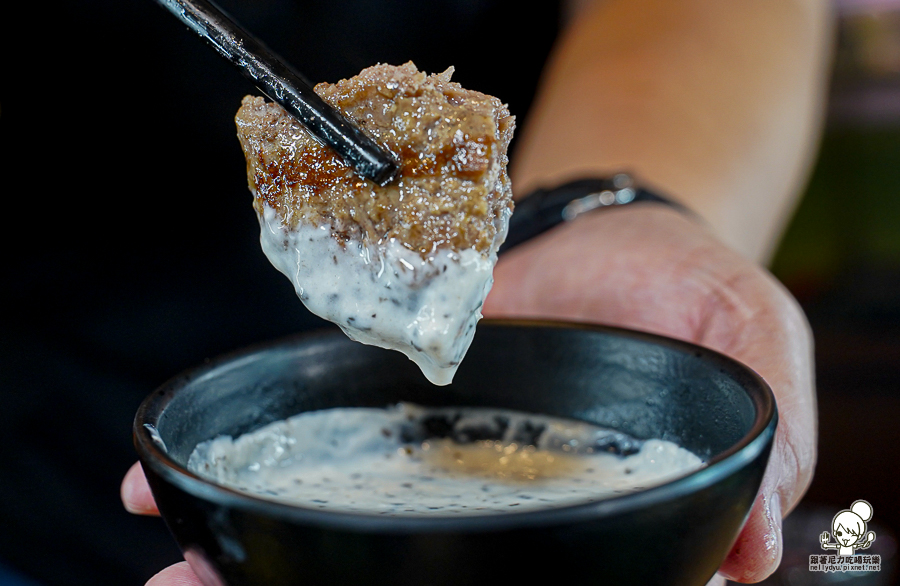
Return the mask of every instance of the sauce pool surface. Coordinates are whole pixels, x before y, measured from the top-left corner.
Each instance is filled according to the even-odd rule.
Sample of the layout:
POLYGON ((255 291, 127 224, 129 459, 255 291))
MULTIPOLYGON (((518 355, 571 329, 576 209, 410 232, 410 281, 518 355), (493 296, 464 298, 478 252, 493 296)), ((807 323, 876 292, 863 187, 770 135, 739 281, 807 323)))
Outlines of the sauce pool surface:
POLYGON ((591 502, 655 486, 697 470, 705 464, 696 455, 670 442, 659 440, 637 440, 621 433, 576 421, 509 411, 469 408, 426 408, 402 403, 389 409, 343 408, 304 413, 236 438, 222 436, 198 445, 190 457, 188 469, 214 482, 269 499, 309 508, 379 515, 474 515, 518 512, 591 502))

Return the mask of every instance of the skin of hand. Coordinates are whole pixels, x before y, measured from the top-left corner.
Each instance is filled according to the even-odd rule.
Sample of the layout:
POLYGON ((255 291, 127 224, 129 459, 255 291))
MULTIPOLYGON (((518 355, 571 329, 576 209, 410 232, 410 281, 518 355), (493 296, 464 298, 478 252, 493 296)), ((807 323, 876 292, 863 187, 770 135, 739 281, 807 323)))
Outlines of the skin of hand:
MULTIPOLYGON (((635 204, 629 207, 592 213, 553 230, 505 255, 495 268, 495 284, 482 311, 489 317, 533 317, 602 323, 658 333, 709 347, 747 364, 767 380, 776 394, 780 418, 772 455, 757 500, 747 522, 720 571, 720 577, 742 582, 760 581, 777 568, 782 553, 781 518, 796 505, 811 480, 816 454, 816 411, 813 384, 812 341, 806 319, 794 300, 767 271, 722 244, 705 224, 659 204, 635 204)), ((139 464, 127 473, 122 486, 122 498, 128 511, 140 514, 156 514, 156 508, 139 464)), ((153 586, 194 586, 202 584, 185 562, 166 569, 147 583, 153 586)))
POLYGON ((662 334, 712 348, 751 367, 767 381, 776 395, 780 418, 771 458, 756 502, 746 524, 720 571, 720 575, 742 583, 762 580, 777 568, 782 552, 781 518, 797 504, 811 481, 816 457, 816 414, 811 333, 804 314, 790 294, 765 270, 721 243, 706 225, 659 204, 636 204, 627 208, 608 210, 584 216, 510 252, 496 265, 494 286, 483 312, 493 317, 536 317, 602 323, 662 334))

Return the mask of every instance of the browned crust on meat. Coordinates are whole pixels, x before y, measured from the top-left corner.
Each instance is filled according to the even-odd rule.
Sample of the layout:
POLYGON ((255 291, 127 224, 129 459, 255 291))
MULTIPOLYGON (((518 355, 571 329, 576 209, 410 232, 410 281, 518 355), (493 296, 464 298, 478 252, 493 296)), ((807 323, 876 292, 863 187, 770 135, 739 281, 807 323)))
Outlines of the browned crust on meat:
POLYGON ((330 225, 336 237, 374 243, 394 238, 424 255, 438 248, 489 250, 496 242, 499 219, 512 208, 510 184, 506 170, 508 145, 514 129, 514 118, 498 99, 464 88, 450 80, 452 68, 441 74, 425 75, 411 63, 400 66, 376 65, 347 80, 316 86, 315 91, 326 101, 336 107, 401 160, 401 178, 385 188, 359 177, 330 150, 313 139, 300 125, 279 106, 258 97, 245 96, 236 117, 238 135, 246 157, 249 186, 254 195, 254 207, 261 215, 265 205, 274 208, 283 221, 294 227, 299 222, 330 225))

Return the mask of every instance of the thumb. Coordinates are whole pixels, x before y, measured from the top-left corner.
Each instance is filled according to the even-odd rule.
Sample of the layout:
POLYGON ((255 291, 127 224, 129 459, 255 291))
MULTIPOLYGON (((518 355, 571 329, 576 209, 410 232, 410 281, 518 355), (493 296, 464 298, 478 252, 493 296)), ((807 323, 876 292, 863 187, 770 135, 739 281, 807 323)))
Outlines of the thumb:
POLYGON ((146 586, 204 586, 204 584, 191 569, 187 562, 181 562, 165 569, 157 574, 147 582, 146 586))
POLYGON ((143 515, 158 515, 159 513, 142 468, 140 463, 135 463, 126 474, 121 485, 120 492, 120 496, 125 507, 131 513, 143 515))
POLYGON ((749 583, 761 581, 773 573, 777 568, 781 560, 783 548, 781 499, 777 491, 768 494, 764 491, 757 496, 747 521, 725 561, 719 570, 719 574, 734 582, 749 583))

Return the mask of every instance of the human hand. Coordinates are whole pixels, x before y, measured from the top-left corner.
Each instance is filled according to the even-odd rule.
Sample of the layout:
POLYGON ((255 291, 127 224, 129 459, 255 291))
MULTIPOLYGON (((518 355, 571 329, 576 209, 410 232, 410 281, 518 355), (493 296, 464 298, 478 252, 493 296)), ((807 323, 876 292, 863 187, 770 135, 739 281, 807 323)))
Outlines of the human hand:
POLYGON ((661 205, 637 205, 585 215, 507 253, 495 268, 495 284, 482 311, 490 317, 537 317, 593 322, 647 331, 693 342, 730 356, 753 368, 770 384, 776 396, 780 417, 773 450, 760 491, 747 523, 718 573, 739 583, 760 581, 776 569, 782 554, 781 519, 796 505, 811 481, 816 452, 816 421, 811 334, 804 315, 792 297, 769 273, 721 244, 702 224, 661 205))
MULTIPOLYGON (((638 205, 586 215, 506 254, 495 269, 495 284, 483 310, 487 316, 541 317, 596 322, 649 331, 694 342, 730 355, 756 370, 771 385, 777 397, 780 419, 772 456, 757 500, 746 524, 719 574, 743 582, 759 581, 776 569, 781 557, 781 517, 795 505, 810 483, 815 457, 815 403, 812 378, 811 336, 804 316, 790 295, 764 270, 723 246, 700 224, 662 206, 638 205)), ((140 514, 158 514, 141 468, 136 464, 127 474, 122 486, 122 498, 128 511, 140 514)), ((200 580, 183 561, 163 571, 148 582, 148 586, 203 586, 200 580)))
MULTIPOLYGON (((140 463, 135 463, 126 474, 121 485, 120 495, 126 510, 134 514, 159 516, 159 513, 140 463)), ((203 582, 196 575, 187 562, 180 562, 163 570, 148 581, 146 586, 204 586, 203 582)), ((219 586, 213 584, 209 584, 205 586, 219 586)))

